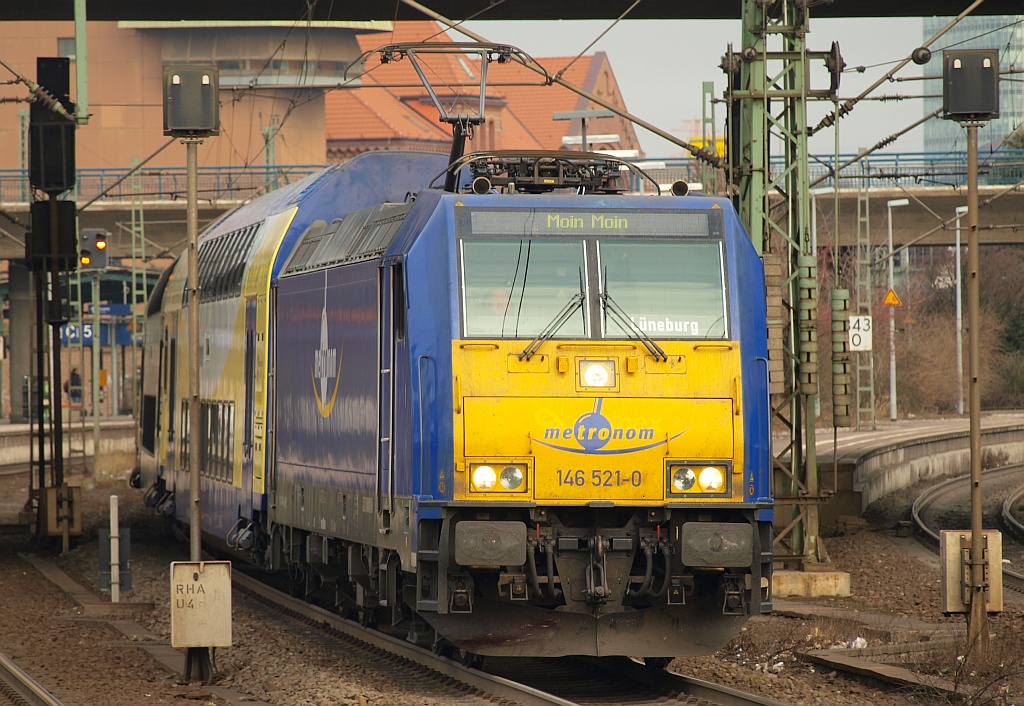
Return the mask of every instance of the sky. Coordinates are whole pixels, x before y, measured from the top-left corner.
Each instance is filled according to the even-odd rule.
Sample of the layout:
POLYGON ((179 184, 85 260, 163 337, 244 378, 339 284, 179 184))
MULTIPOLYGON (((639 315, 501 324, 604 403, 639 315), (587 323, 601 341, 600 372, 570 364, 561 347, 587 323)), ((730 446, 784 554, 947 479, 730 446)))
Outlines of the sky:
MULTIPOLYGON (((713 81, 716 96, 721 99, 727 80, 719 65, 730 41, 735 52, 740 50, 740 20, 621 21, 586 52, 604 51, 608 55, 628 111, 662 129, 685 139, 697 135, 689 125, 701 118, 702 82, 713 81)), ((842 76, 839 93, 841 99, 856 97, 923 42, 921 18, 847 19, 812 19, 807 41, 809 51, 828 51, 835 40, 848 67, 842 76), (862 74, 852 69, 858 66, 866 67, 862 74)), ((578 55, 612 23, 605 21, 475 21, 466 26, 492 42, 512 44, 534 57, 578 55)), ((860 147, 869 147, 920 119, 924 113, 921 99, 894 101, 861 101, 839 126, 840 152, 855 153, 860 147)), ((637 126, 637 134, 648 158, 677 156, 681 148, 637 126)), ((920 96, 923 91, 922 81, 885 83, 870 95, 920 96)), ((942 74, 941 53, 935 52, 931 61, 923 67, 910 63, 897 74, 898 78, 920 76, 925 68, 929 75, 942 74)), ((892 152, 918 152, 922 150, 922 128, 918 127, 885 150, 892 152)), ((812 137, 811 150, 814 154, 834 154, 836 132, 830 128, 812 137)), ((822 62, 812 64, 812 88, 828 88, 828 77, 822 62)), ((812 125, 833 108, 831 103, 818 102, 809 107, 812 125)), ((715 108, 720 135, 724 124, 725 103, 715 108)), ((454 41, 468 41, 460 34, 449 32, 454 41)), ((550 72, 563 68, 546 66, 550 72)))

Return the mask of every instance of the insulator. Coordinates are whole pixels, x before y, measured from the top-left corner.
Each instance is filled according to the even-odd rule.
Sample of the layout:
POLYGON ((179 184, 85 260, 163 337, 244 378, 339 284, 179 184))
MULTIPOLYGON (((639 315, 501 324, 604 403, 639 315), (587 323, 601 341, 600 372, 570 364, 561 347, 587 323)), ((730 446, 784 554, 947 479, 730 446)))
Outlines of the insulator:
POLYGON ((831 296, 832 320, 832 387, 833 427, 846 427, 854 425, 854 420, 850 414, 853 403, 849 345, 849 320, 850 292, 846 289, 834 289, 831 296))
POLYGON ((899 136, 894 134, 884 138, 876 145, 876 149, 882 148, 890 144, 895 141, 899 136))
POLYGON ((818 391, 817 379, 818 365, 817 320, 817 261, 814 255, 802 255, 797 258, 798 278, 798 300, 796 304, 798 335, 800 393, 806 395, 815 395, 818 391))

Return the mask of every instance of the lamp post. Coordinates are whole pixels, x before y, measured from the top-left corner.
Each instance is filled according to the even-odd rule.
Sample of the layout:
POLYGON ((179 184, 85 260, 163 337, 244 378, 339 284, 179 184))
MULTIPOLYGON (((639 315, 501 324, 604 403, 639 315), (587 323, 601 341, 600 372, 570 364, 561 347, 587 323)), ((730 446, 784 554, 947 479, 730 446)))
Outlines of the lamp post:
MULTIPOLYGON (((890 363, 890 421, 896 421, 897 417, 896 357, 895 348, 895 311, 894 306, 890 305, 889 316, 889 327, 890 339, 889 343, 890 363)), ((892 208, 909 205, 909 199, 896 199, 887 201, 888 241, 888 289, 893 292, 894 280, 893 246, 892 223, 892 208)))
POLYGON ((610 110, 604 109, 595 109, 591 110, 582 110, 562 112, 557 112, 553 114, 553 121, 566 120, 581 119, 581 134, 580 138, 581 150, 585 152, 589 150, 589 141, 587 135, 587 118, 615 117, 615 113, 610 110))
POLYGON ((955 247, 955 290, 956 302, 955 306, 956 316, 956 356, 958 387, 957 404, 956 410, 959 415, 964 414, 963 367, 963 338, 962 315, 962 286, 961 251, 961 217, 968 212, 968 206, 958 206, 956 210, 955 247))

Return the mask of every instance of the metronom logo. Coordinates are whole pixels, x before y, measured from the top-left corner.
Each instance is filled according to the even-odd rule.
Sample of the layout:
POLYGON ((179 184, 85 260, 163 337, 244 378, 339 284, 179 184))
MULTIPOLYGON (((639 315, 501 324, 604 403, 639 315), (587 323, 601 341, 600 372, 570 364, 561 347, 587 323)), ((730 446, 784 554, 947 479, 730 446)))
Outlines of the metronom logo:
POLYGON ((658 436, 658 431, 655 427, 618 426, 601 413, 603 399, 596 399, 594 410, 581 415, 569 426, 546 427, 543 437, 546 441, 535 438, 535 442, 554 449, 573 453, 609 455, 634 453, 663 445, 685 433, 685 429, 671 436, 662 432, 660 440, 655 440, 658 436), (553 443, 551 441, 574 441, 576 445, 570 446, 553 443), (612 448, 606 448, 610 443, 612 448))
POLYGON ((318 349, 314 351, 312 375, 313 391, 318 411, 322 417, 327 418, 333 409, 339 389, 342 356, 340 350, 329 345, 329 338, 326 295, 327 289, 326 274, 325 270, 324 297, 324 304, 321 315, 320 340, 318 349), (333 390, 329 384, 330 378, 334 379, 333 390))

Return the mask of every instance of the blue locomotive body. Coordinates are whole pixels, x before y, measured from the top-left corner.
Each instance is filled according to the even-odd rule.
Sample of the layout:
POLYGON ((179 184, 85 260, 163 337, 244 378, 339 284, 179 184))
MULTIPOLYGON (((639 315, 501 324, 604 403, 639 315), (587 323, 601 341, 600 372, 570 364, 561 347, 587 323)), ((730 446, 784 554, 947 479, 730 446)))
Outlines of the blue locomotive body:
POLYGON ((239 207, 209 228, 199 242, 202 429, 189 434, 185 331, 190 310, 183 256, 158 285, 147 319, 140 467, 154 505, 188 523, 188 443, 200 443, 204 536, 261 565, 289 571, 298 588, 366 621, 409 622, 410 638, 471 655, 623 654, 659 658, 715 651, 750 617, 770 610, 772 508, 764 278, 761 263, 727 200, 705 197, 658 197, 488 187, 454 194, 426 187, 446 167, 442 155, 376 152, 239 207))

